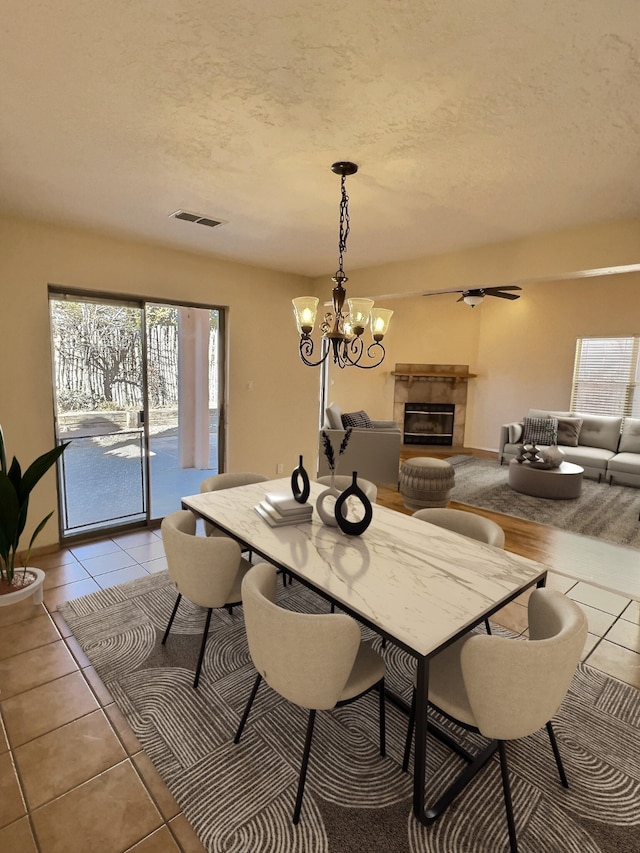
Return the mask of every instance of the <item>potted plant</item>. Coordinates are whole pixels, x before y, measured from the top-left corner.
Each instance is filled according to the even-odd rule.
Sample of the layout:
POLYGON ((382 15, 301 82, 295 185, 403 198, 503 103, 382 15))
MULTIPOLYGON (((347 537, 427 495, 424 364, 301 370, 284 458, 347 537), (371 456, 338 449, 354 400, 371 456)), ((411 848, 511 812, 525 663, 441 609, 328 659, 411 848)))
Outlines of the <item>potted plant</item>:
POLYGON ((68 443, 64 443, 37 458, 24 472, 14 455, 10 466, 8 467, 3 431, 0 425, 0 603, 9 603, 30 593, 29 587, 42 580, 43 574, 39 569, 28 568, 28 562, 33 543, 53 513, 49 513, 37 526, 31 538, 27 551, 22 560, 22 570, 17 566, 19 542, 26 525, 30 495, 34 487, 62 454, 68 443))

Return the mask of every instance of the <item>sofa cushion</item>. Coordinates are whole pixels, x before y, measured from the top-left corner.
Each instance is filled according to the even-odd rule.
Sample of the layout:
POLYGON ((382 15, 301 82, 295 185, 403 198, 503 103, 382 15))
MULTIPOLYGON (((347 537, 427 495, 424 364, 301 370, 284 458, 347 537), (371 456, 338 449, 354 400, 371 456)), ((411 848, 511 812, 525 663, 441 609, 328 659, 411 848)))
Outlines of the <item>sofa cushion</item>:
POLYGON ((523 420, 523 426, 522 443, 541 444, 548 445, 553 444, 557 435, 558 423, 558 418, 536 417, 525 417, 523 420))
POLYGON ((633 452, 624 452, 614 455, 609 461, 607 467, 608 472, 615 473, 613 472, 632 473, 640 476, 640 454, 633 452))
POLYGON ((521 423, 515 422, 507 425, 508 433, 508 442, 511 444, 517 444, 521 440, 523 432, 523 424, 521 423))
POLYGON ((373 425, 371 420, 365 411, 361 410, 361 411, 350 413, 344 413, 342 416, 342 422, 341 424, 344 429, 350 428, 358 428, 373 429, 373 425))
POLYGON ((541 418, 539 417, 546 418, 552 417, 559 418, 564 418, 573 416, 573 413, 569 411, 555 411, 535 409, 529 409, 527 416, 530 417, 541 418))
POLYGON ((325 425, 330 429, 342 429, 342 411, 336 403, 331 403, 326 408, 325 412, 327 424, 325 425))
POLYGON ((618 451, 620 453, 640 453, 640 418, 634 418, 626 417, 623 422, 618 451))
POLYGON ((582 418, 583 422, 580 432, 580 446, 585 446, 606 449, 615 452, 618 448, 622 418, 618 417, 576 413, 576 417, 582 418))
POLYGON ((579 443, 580 432, 583 422, 582 418, 573 417, 571 418, 562 418, 558 417, 558 430, 557 443, 561 445, 577 447, 579 443))

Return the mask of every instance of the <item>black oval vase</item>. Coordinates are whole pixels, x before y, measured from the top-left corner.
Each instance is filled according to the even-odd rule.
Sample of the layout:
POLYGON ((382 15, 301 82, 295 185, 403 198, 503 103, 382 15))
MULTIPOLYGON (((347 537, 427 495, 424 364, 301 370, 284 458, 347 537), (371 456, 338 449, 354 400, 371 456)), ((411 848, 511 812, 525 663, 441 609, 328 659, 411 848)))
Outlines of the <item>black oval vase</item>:
POLYGON ((338 525, 345 534, 357 536, 365 532, 372 520, 372 506, 370 501, 367 496, 357 483, 357 472, 353 472, 353 477, 352 484, 345 490, 340 495, 336 501, 335 508, 335 517, 338 525), (349 497, 354 497, 362 503, 364 510, 364 517, 359 521, 353 522, 348 520, 343 514, 343 508, 346 502, 349 497))
POLYGON ((308 499, 310 492, 310 483, 308 475, 303 466, 303 457, 299 456, 299 465, 293 471, 291 475, 291 487, 294 499, 303 505, 308 499), (302 487, 300 487, 300 480, 302 483, 302 487))

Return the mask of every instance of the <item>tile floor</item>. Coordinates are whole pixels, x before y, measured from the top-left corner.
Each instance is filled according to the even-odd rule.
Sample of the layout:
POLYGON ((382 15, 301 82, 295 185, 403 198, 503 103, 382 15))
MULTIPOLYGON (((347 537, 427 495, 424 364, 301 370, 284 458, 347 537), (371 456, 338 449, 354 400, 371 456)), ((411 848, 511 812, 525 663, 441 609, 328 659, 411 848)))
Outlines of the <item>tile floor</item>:
MULTIPOLYGON (((166 568, 159 531, 141 531, 74 547, 32 562, 46 570, 44 605, 34 606, 30 599, 0 610, 0 852, 7 853, 125 853, 199 852, 204 849, 96 674, 56 610, 61 602, 166 568)), ((584 657, 589 664, 640 689, 640 604, 618 595, 550 573, 548 584, 563 591, 583 606, 590 622, 584 657)), ((526 630, 526 595, 497 613, 494 620, 518 632, 526 630)))

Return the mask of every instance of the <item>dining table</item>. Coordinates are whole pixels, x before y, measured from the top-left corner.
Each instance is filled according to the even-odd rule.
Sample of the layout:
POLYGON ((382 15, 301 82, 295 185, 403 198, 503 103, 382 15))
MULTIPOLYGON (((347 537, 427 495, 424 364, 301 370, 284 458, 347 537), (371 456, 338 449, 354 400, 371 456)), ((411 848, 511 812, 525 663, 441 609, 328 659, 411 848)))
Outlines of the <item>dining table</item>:
MULTIPOLYGON (((531 587, 545 585, 547 567, 527 558, 469 538, 395 510, 374 504, 372 522, 361 536, 346 535, 339 527, 323 523, 314 508, 309 520, 272 527, 255 508, 269 495, 293 496, 289 477, 212 492, 182 497, 182 506, 223 531, 255 554, 316 591, 319 595, 410 654, 416 660, 416 720, 413 776, 413 814, 423 824, 431 824, 494 753, 495 744, 474 757, 458 747, 457 751, 467 762, 464 770, 442 795, 434 800, 435 780, 427 780, 427 732, 433 730, 427 716, 430 659, 531 587)), ((313 506, 326 486, 312 481, 308 503, 313 506)), ((435 732, 456 749, 446 732, 435 732)))

